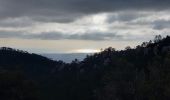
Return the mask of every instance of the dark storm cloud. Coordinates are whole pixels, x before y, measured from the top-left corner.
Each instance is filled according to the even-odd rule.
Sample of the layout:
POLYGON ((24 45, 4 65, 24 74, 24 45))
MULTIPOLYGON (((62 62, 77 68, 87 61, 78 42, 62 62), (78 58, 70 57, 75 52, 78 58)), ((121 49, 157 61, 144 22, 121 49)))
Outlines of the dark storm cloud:
MULTIPOLYGON (((22 38, 31 39, 54 40, 66 39, 81 40, 92 40, 96 41, 103 40, 111 40, 118 39, 122 40, 125 35, 126 31, 133 34, 138 34, 142 35, 144 30, 150 32, 148 28, 156 30, 162 30, 166 28, 170 28, 170 21, 163 18, 163 20, 159 20, 159 16, 169 15, 170 5, 170 0, 0 0, 0 38, 22 38), (101 30, 106 30, 106 34, 99 31, 101 30), (102 23, 101 17, 106 18, 102 23), (97 15, 97 17, 89 16, 87 15, 93 15, 97 15), (103 12, 107 16, 102 16, 103 12), (168 12, 163 14, 159 12, 168 12), (118 33, 113 33, 113 30, 117 32, 118 33), (83 33, 85 34, 78 34, 78 32, 83 33), (155 14, 156 17, 151 16, 155 14), (151 18, 148 20, 149 16, 151 18), (113 23, 118 21, 118 23, 113 23), (112 24, 112 29, 110 28, 112 24)), ((127 36, 129 38, 133 36, 127 36)), ((135 39, 137 37, 134 35, 135 39)))
MULTIPOLYGON (((15 17, 27 16, 33 18, 38 19, 42 21, 50 21, 65 22, 69 22, 77 18, 86 14, 91 14, 105 12, 123 11, 126 10, 157 10, 155 11, 160 10, 169 9, 170 7, 170 0, 0 0, 0 18, 15 17)), ((124 20, 128 20, 129 18, 128 19, 124 18, 122 19, 124 20)))

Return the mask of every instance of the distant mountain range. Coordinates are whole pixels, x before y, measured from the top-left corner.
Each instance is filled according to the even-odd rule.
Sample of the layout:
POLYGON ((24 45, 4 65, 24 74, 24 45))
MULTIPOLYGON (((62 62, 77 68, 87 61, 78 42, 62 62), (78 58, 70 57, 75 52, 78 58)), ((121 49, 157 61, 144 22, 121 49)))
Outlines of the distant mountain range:
POLYGON ((53 60, 61 60, 67 63, 71 63, 73 60, 78 59, 80 61, 81 61, 88 55, 92 55, 92 53, 67 53, 63 54, 65 53, 61 54, 56 54, 58 53, 54 54, 56 53, 52 54, 41 54, 41 55, 53 60))

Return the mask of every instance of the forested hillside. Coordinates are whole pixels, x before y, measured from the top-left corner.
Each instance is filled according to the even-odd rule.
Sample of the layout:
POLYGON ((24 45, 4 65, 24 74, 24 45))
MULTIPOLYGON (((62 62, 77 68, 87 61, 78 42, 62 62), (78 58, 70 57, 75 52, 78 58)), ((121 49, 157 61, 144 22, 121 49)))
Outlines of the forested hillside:
POLYGON ((88 56, 82 61, 75 60, 68 64, 61 61, 54 61, 42 56, 35 54, 31 54, 27 52, 4 47, 0 48, 0 99, 5 100, 170 100, 170 36, 163 38, 158 34, 153 41, 145 42, 139 45, 134 48, 127 46, 124 50, 118 51, 111 47, 93 55, 88 56))

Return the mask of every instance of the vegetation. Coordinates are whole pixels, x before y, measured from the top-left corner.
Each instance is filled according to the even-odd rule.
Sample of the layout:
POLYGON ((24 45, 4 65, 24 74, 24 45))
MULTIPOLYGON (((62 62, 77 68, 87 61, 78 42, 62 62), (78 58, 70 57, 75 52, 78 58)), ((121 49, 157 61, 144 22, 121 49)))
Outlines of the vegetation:
POLYGON ((160 35, 155 37, 154 41, 145 42, 135 48, 127 46, 125 50, 117 51, 113 48, 109 47, 101 52, 87 57, 82 61, 75 60, 68 64, 61 61, 53 61, 39 55, 29 53, 22 51, 4 47, 0 49, 0 99, 5 100, 162 100, 170 100, 170 37, 162 38, 160 35))

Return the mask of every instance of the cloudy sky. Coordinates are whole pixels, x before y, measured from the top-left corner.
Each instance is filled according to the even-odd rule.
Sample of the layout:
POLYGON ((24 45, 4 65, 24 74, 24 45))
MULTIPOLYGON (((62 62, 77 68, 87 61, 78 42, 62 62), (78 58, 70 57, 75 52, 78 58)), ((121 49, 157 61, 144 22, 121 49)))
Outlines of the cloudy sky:
POLYGON ((36 53, 59 53, 82 52, 92 52, 111 46, 117 49, 122 49, 128 45, 133 47, 139 44, 143 41, 147 41, 151 39, 156 35, 160 34, 163 36, 170 35, 170 0, 0 0, 0 46, 7 46, 21 49, 36 53))

